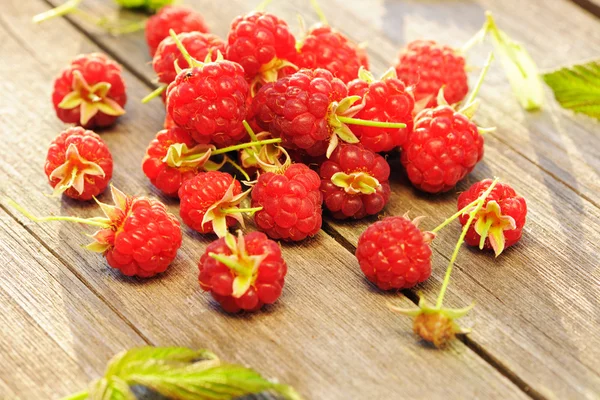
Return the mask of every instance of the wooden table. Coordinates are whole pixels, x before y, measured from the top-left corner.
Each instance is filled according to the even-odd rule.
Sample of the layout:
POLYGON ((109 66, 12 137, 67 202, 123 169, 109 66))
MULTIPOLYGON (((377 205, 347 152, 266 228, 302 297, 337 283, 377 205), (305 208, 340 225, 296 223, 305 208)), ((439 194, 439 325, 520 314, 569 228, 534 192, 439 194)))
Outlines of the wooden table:
MULTIPOLYGON (((80 233, 84 227, 67 224, 34 224, 4 204, 0 210, 0 350, 0 398, 46 399, 60 397, 84 388, 87 382, 100 376, 108 359, 119 350, 141 345, 182 346, 211 349, 226 360, 246 364, 297 388, 308 399, 493 398, 600 399, 600 123, 567 113, 556 105, 549 92, 543 112, 526 113, 517 105, 498 62, 493 65, 480 95, 483 101, 477 119, 481 126, 498 126, 497 132, 486 135, 485 158, 456 190, 441 196, 427 196, 412 189, 393 162, 393 195, 384 215, 426 215, 425 228, 432 228, 455 210, 457 194, 473 182, 496 174, 527 198, 529 214, 522 241, 499 257, 466 248, 460 253, 447 298, 448 306, 465 306, 475 299, 477 306, 461 323, 474 329, 441 352, 418 342, 411 332, 411 319, 391 313, 385 305, 389 300, 408 307, 418 300, 417 290, 429 299, 434 299, 459 230, 457 225, 440 234, 434 243, 433 277, 414 291, 382 294, 364 279, 353 254, 359 234, 376 218, 345 224, 326 219, 321 233, 302 243, 282 245, 290 269, 281 301, 259 313, 234 316, 223 314, 197 284, 197 262, 207 243, 213 239, 184 230, 184 242, 172 267, 159 278, 147 280, 127 279, 107 267, 104 259, 80 248, 89 239, 80 233)), ((101 133, 114 154, 115 168, 114 185, 131 194, 148 194, 162 198, 177 215, 177 202, 160 196, 139 168, 147 144, 160 128, 165 114, 160 100, 143 106, 138 100, 155 87, 142 32, 113 38, 74 17, 34 26, 30 17, 61 2, 57 0, 2 0, 0 19, 0 193, 11 197, 37 214, 98 215, 95 206, 52 197, 42 169, 48 144, 65 127, 54 115, 50 101, 52 82, 58 71, 80 52, 104 51, 123 65, 128 86, 127 114, 113 128, 101 133)), ((332 25, 340 28, 357 41, 367 41, 373 70, 379 75, 392 63, 399 48, 413 38, 431 38, 459 47, 482 25, 486 8, 492 10, 500 26, 516 39, 524 43, 542 70, 600 55, 600 27, 593 1, 571 1, 467 0, 440 1, 404 0, 349 1, 322 0, 322 6, 332 25)), ((249 11, 256 2, 187 0, 205 16, 213 31, 224 38, 233 16, 249 11)), ((275 1, 268 9, 294 24, 297 11, 310 23, 316 20, 307 0, 275 1)), ((97 14, 116 13, 110 0, 85 0, 84 8, 97 14)), ((480 46, 469 59, 471 65, 481 65, 489 49, 480 46)))

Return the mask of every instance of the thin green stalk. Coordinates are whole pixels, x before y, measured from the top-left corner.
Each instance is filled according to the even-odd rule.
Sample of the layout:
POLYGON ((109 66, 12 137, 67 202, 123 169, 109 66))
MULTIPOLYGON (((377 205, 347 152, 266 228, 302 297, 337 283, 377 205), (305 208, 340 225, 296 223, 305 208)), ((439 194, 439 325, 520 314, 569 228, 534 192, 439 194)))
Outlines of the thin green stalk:
POLYGON ((78 7, 82 0, 69 0, 62 4, 52 9, 34 16, 32 21, 35 23, 39 23, 56 17, 63 16, 72 12, 78 7))
POLYGON ((184 57, 189 67, 193 67, 194 63, 193 64, 193 59, 187 50, 183 45, 181 41, 178 39, 177 35, 173 29, 170 29, 169 34, 170 32, 170 35, 173 39, 175 41, 176 45, 184 57))
POLYGON ((161 85, 156 89, 152 92, 150 93, 141 100, 141 102, 145 104, 152 100, 153 99, 159 96, 166 90, 167 86, 168 85, 161 85))
POLYGON ((71 395, 65 397, 60 400, 83 400, 88 399, 89 395, 89 393, 87 390, 83 390, 83 391, 75 393, 71 395))
POLYGON ((246 180, 246 181, 250 181, 250 178, 246 171, 240 166, 228 157, 226 155, 226 161, 242 174, 246 180))
POLYGON ((479 200, 480 199, 477 199, 467 205, 447 219, 441 224, 429 232, 436 233, 449 224, 457 218, 464 214, 466 210, 475 206, 479 200))
POLYGON ((264 145, 276 143, 279 143, 283 140, 280 138, 274 138, 272 139, 267 139, 262 141, 254 142, 249 142, 231 146, 224 148, 218 149, 212 152, 212 155, 217 155, 229 152, 246 148, 250 147, 254 147, 257 145, 264 145))
POLYGON ((341 122, 346 124, 357 125, 386 128, 405 128, 407 124, 401 123, 386 122, 374 121, 364 120, 347 117, 341 116, 337 116, 337 119, 341 122))
POLYGON ((487 59, 483 69, 479 77, 475 87, 467 100, 464 104, 468 105, 472 103, 475 99, 481 87, 485 77, 491 65, 492 60, 493 61, 494 57, 493 53, 490 53, 487 59))
POLYGON ((263 209, 263 207, 255 207, 253 208, 237 208, 221 209, 220 212, 224 214, 241 213, 248 213, 252 215, 253 214, 263 209))
POLYGON ((317 0, 310 0, 312 6, 314 10, 317 14, 320 20, 323 25, 329 25, 328 21, 317 0))
POLYGON ((470 212, 468 221, 463 228, 448 265, 444 279, 436 304, 436 309, 441 309, 446 290, 448 286, 453 266, 461 246, 468 231, 479 210, 483 207, 483 204, 488 196, 496 185, 500 178, 496 178, 484 193, 479 196, 475 209, 470 212))
POLYGON ((41 222, 56 221, 66 221, 85 224, 105 228, 111 226, 105 222, 76 217, 58 216, 37 217, 23 207, 18 204, 11 199, 7 199, 7 203, 29 219, 37 223, 41 222))

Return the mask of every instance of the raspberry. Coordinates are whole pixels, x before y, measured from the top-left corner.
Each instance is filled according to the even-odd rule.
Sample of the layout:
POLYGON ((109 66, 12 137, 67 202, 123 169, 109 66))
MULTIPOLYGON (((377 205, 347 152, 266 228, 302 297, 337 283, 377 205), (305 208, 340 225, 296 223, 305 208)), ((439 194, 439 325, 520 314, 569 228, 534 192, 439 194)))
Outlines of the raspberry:
POLYGON ((360 267, 367 279, 383 290, 410 288, 428 279, 431 273, 431 254, 430 243, 433 237, 431 233, 420 231, 417 226, 406 217, 388 217, 369 226, 359 238, 356 253, 360 267))
POLYGON ((414 96, 417 101, 421 100, 427 101, 426 106, 433 107, 438 104, 436 97, 443 85, 446 102, 450 104, 458 103, 465 97, 468 91, 468 80, 465 68, 465 59, 463 55, 449 46, 441 45, 433 41, 417 40, 410 43, 400 51, 398 63, 395 67, 399 79, 403 80, 406 84, 415 86, 414 96))
POLYGON ((77 124, 89 129, 96 127, 103 127, 112 125, 119 116, 125 113, 123 107, 127 101, 125 83, 121 74, 121 67, 102 53, 93 53, 80 55, 73 59, 70 65, 64 69, 55 80, 52 97, 52 101, 57 115, 63 122, 77 124))
POLYGON ((50 184, 54 189, 54 194, 58 195, 62 193, 71 198, 81 200, 89 200, 104 191, 112 177, 113 167, 113 161, 112 156, 105 142, 94 132, 78 127, 73 127, 64 131, 55 138, 49 147, 44 168, 50 184))
POLYGON ((112 197, 115 205, 110 205, 98 202, 106 218, 98 217, 86 219, 73 217, 52 216, 39 218, 34 216, 14 202, 9 202, 27 217, 36 222, 43 222, 60 220, 86 224, 101 227, 98 231, 92 235, 94 242, 86 246, 87 250, 103 254, 110 266, 118 270, 125 275, 146 278, 165 271, 175 257, 182 241, 182 237, 179 223, 176 217, 168 212, 164 204, 157 200, 144 197, 128 196, 111 186, 112 197))
POLYGON ((270 13, 256 11, 246 15, 236 17, 232 22, 228 36, 228 43, 226 53, 226 58, 241 65, 249 82, 265 83, 277 80, 279 70, 291 64, 288 62, 296 55, 295 39, 286 22, 270 13))
POLYGON ((336 77, 346 83, 358 77, 359 69, 362 65, 368 69, 368 63, 366 53, 344 35, 327 25, 319 24, 311 29, 310 29, 300 46, 298 53, 293 63, 300 68, 313 69, 322 68, 328 70, 336 77))
POLYGON ((364 108, 355 115, 358 119, 386 122, 402 122, 406 124, 406 128, 394 129, 384 129, 373 127, 356 125, 351 128, 365 147, 375 152, 387 152, 403 145, 413 125, 413 117, 414 99, 412 93, 408 91, 403 82, 397 78, 394 69, 390 70, 377 82, 368 71, 362 69, 359 73, 360 79, 353 80, 348 85, 348 91, 351 96, 357 95, 364 99, 364 108))
POLYGON ((282 256, 279 245, 260 232, 252 232, 245 236, 240 233, 237 240, 230 234, 209 244, 199 262, 199 282, 202 289, 206 291, 210 291, 212 296, 227 312, 234 313, 241 310, 254 311, 259 309, 265 304, 272 304, 280 297, 284 283, 284 279, 287 272, 287 266, 282 256))
POLYGON ((156 14, 147 20, 145 32, 146 39, 151 56, 153 56, 162 40, 169 36, 170 29, 174 29, 175 33, 192 32, 196 32, 208 33, 209 29, 201 15, 195 11, 185 6, 165 6, 156 14))
POLYGON ((339 219, 352 218, 358 219, 379 213, 389 200, 390 188, 388 181, 390 171, 390 167, 383 157, 360 145, 344 144, 337 147, 329 159, 321 164, 320 169, 321 184, 320 188, 323 193, 324 204, 334 217, 339 219))
MULTIPOLYGON (((477 246, 481 249, 493 249, 497 257, 506 248, 512 246, 520 240, 523 227, 526 221, 527 207, 525 199, 517 194, 509 185, 498 182, 486 199, 483 206, 476 216, 466 235, 465 240, 470 246, 477 246)), ((487 179, 474 184, 466 191, 460 194, 458 201, 458 210, 462 209, 474 201, 486 191, 492 183, 492 179, 487 179)), ((459 219, 463 226, 467 223, 469 216, 463 214, 459 219)))
POLYGON ((253 207, 260 206, 264 208, 255 214, 255 222, 258 228, 266 233, 270 238, 297 241, 303 240, 308 236, 313 236, 320 230, 322 222, 322 195, 319 189, 320 181, 319 175, 305 165, 299 163, 284 167, 282 171, 264 173, 260 175, 251 193, 253 207))
POLYGON ((401 161, 406 169, 409 179, 414 186, 426 192, 433 193, 445 192, 451 189, 472 170, 482 158, 484 153, 484 140, 478 131, 478 127, 467 117, 466 112, 458 112, 446 105, 440 105, 435 108, 422 110, 415 118, 414 127, 402 149, 401 161))
POLYGON ((167 129, 159 131, 146 150, 146 154, 142 163, 142 168, 145 174, 156 187, 167 195, 177 197, 179 189, 183 182, 193 177, 200 171, 202 171, 211 154, 208 150, 214 148, 214 146, 202 145, 198 145, 187 131, 178 127, 167 129), (184 155, 198 154, 203 156, 192 161, 184 160, 184 155), (175 144, 177 147, 170 147, 175 144))
MULTIPOLYGON (((174 81, 177 75, 174 65, 176 63, 183 68, 187 63, 172 37, 167 36, 164 40, 161 41, 153 57, 153 68, 158 77, 160 82, 167 85, 174 81)), ((210 51, 212 60, 216 60, 218 52, 224 53, 225 49, 225 44, 222 39, 212 34, 199 32, 185 32, 177 35, 178 38, 192 57, 198 60, 205 60, 210 51)))
POLYGON ((167 88, 167 112, 178 126, 190 131, 193 138, 200 143, 206 143, 210 141, 220 147, 224 147, 238 143, 246 139, 247 135, 242 123, 247 113, 247 107, 246 100, 249 94, 249 88, 244 76, 244 71, 239 64, 224 60, 218 60, 204 64, 193 62, 194 67, 183 70, 167 88))
POLYGON ((201 233, 215 233, 222 238, 227 232, 227 228, 234 225, 238 222, 243 225, 243 218, 236 212, 232 212, 249 192, 241 193, 241 183, 228 174, 216 171, 199 173, 183 183, 178 192, 180 200, 180 215, 186 225, 201 233))

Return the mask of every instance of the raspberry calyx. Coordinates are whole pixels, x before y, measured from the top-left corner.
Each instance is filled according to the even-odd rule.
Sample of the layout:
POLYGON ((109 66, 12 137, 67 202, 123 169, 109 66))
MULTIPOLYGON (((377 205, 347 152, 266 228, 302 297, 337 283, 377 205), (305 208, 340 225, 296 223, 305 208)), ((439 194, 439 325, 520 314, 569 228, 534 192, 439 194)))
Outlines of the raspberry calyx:
POLYGON ((225 242, 232 255, 217 254, 212 252, 208 254, 212 258, 228 267, 232 271, 235 276, 232 286, 233 290, 231 295, 235 298, 241 298, 255 282, 258 276, 258 271, 262 262, 267 258, 268 254, 253 255, 249 255, 246 250, 244 237, 241 230, 238 230, 238 234, 237 241, 231 233, 227 232, 225 236, 225 242))
POLYGON ((488 239, 497 257, 504 250, 505 244, 505 237, 503 231, 516 229, 516 223, 514 218, 507 215, 503 215, 500 206, 495 200, 490 200, 486 205, 486 207, 481 209, 476 215, 477 221, 474 226, 475 231, 481 236, 478 248, 483 249, 487 238, 488 239))
POLYGON ((260 168, 274 166, 281 168, 283 165, 280 161, 281 156, 288 153, 274 142, 265 144, 265 141, 273 138, 270 132, 263 131, 256 134, 246 120, 244 120, 243 124, 251 139, 252 146, 240 150, 239 155, 239 159, 243 168, 260 168))
POLYGON ((211 205, 207 210, 202 220, 202 226, 208 223, 211 223, 215 233, 219 238, 226 236, 228 232, 227 225, 227 217, 229 216, 235 219, 244 229, 245 225, 242 213, 248 213, 251 215, 263 209, 262 207, 248 208, 238 208, 239 204, 250 194, 251 189, 236 195, 234 195, 235 179, 230 185, 222 198, 211 205))
POLYGON ((58 105, 59 108, 69 110, 80 106, 80 124, 84 126, 99 112, 112 116, 119 116, 125 114, 125 110, 114 100, 108 97, 107 95, 111 88, 111 84, 104 82, 100 82, 90 86, 80 71, 76 70, 73 73, 72 92, 66 95, 58 105))
POLYGON ((336 172, 331 178, 331 182, 338 187, 343 188, 346 193, 353 194, 370 194, 375 193, 380 186, 381 186, 378 180, 374 177, 364 172, 353 172, 349 174, 342 172, 336 172))
POLYGON ((96 176, 105 177, 105 173, 101 166, 94 162, 87 160, 81 156, 77 147, 74 143, 71 143, 67 149, 65 156, 65 162, 53 170, 49 176, 49 180, 60 179, 60 182, 54 187, 53 196, 59 196, 65 191, 72 187, 81 195, 84 190, 85 180, 86 176, 96 176))
POLYGON ((447 268, 442 286, 439 293, 435 306, 430 306, 425 299, 421 295, 417 308, 407 309, 387 304, 392 311, 414 318, 413 325, 413 331, 424 340, 434 344, 436 347, 441 348, 448 344, 450 340, 454 338, 456 333, 467 333, 467 331, 461 329, 455 322, 455 320, 464 316, 474 307, 474 304, 464 308, 459 309, 443 308, 443 301, 449 282, 451 273, 460 248, 464 242, 469 228, 479 213, 482 209, 487 198, 499 181, 499 178, 495 178, 488 188, 472 203, 468 205, 432 231, 434 233, 462 214, 469 208, 469 218, 467 222, 463 227, 461 234, 457 242, 447 268))

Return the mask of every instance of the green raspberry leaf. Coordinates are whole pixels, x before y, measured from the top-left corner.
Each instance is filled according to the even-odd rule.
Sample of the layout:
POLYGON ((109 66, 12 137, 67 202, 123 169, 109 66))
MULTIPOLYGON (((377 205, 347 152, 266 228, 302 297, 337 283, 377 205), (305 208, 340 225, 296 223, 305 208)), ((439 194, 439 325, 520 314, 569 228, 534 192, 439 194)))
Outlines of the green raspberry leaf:
POLYGON ((486 16, 487 20, 484 26, 484 31, 490 34, 495 49, 500 58, 513 91, 522 107, 528 111, 532 111, 540 109, 542 105, 544 96, 543 88, 539 76, 537 66, 525 48, 519 43, 514 41, 504 32, 498 28, 490 12, 486 12, 486 16))
POLYGON ((571 110, 577 113, 581 113, 600 120, 600 59, 586 63, 562 68, 555 71, 543 74, 542 76, 547 85, 553 90, 555 98, 563 108, 571 110))

